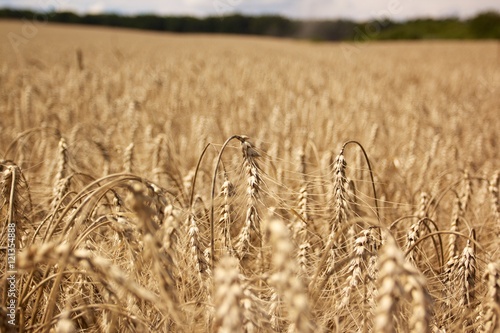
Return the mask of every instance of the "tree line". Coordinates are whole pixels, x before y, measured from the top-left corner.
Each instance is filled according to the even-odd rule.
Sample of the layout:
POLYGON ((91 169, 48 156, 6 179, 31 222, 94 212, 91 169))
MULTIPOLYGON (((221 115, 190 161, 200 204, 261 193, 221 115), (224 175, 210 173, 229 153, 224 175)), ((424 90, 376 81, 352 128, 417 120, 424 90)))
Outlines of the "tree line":
POLYGON ((38 12, 27 10, 5 8, 0 10, 0 19, 22 19, 74 24, 94 25, 140 29, 181 33, 219 33, 272 36, 279 37, 300 38, 320 41, 408 39, 500 39, 500 13, 492 11, 481 13, 469 19, 463 20, 456 18, 433 19, 427 18, 409 20, 402 22, 387 19, 358 22, 344 19, 332 20, 296 20, 277 15, 250 16, 238 14, 200 18, 187 16, 162 16, 151 14, 143 14, 131 16, 108 13, 95 15, 89 14, 80 15, 72 12, 38 12))

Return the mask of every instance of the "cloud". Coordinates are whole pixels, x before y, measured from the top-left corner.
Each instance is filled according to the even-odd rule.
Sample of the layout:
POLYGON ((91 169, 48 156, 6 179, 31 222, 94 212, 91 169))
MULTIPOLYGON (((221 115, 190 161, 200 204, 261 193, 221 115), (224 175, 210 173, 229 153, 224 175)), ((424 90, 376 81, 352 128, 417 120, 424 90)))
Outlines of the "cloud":
POLYGON ((93 4, 88 8, 87 12, 94 15, 103 13, 105 10, 105 6, 103 2, 99 2, 94 4, 93 4))

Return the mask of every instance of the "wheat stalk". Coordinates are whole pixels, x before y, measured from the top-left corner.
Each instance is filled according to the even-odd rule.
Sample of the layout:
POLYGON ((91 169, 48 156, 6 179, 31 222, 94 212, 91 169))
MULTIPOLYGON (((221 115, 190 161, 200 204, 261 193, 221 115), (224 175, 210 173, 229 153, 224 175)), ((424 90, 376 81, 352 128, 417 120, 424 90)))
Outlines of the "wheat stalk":
POLYGON ((368 257, 372 241, 371 236, 371 230, 363 230, 354 242, 354 258, 351 259, 347 271, 349 275, 346 280, 346 285, 342 291, 342 298, 340 304, 341 307, 347 307, 350 303, 352 291, 358 289, 361 284, 366 282, 363 276, 367 273, 362 271, 364 271, 366 266, 368 266, 366 260, 368 257))
POLYGON ((468 169, 464 170, 463 186, 461 190, 460 196, 460 200, 461 206, 463 211, 466 212, 472 196, 472 183, 468 169))
POLYGON ((411 307, 409 321, 409 331, 417 333, 431 333, 431 298, 426 288, 426 281, 417 269, 408 262, 404 264, 404 288, 405 292, 411 299, 411 307))
POLYGON ((222 202, 219 215, 219 224, 222 226, 224 243, 225 248, 229 253, 233 253, 233 249, 231 237, 232 208, 230 200, 235 194, 234 186, 225 172, 224 177, 224 181, 221 187, 220 193, 220 197, 222 197, 222 202))
POLYGON ((392 235, 387 235, 385 244, 382 247, 382 251, 379 261, 378 289, 377 306, 375 317, 375 332, 397 332, 398 328, 398 323, 402 322, 401 317, 401 303, 403 299, 410 299, 410 314, 408 327, 411 332, 430 332, 431 315, 430 310, 431 306, 430 297, 426 288, 426 283, 420 272, 409 262, 405 261, 403 253, 397 245, 392 235))
POLYGON ((500 314, 500 265, 496 262, 492 262, 487 265, 487 270, 485 273, 485 277, 487 281, 488 285, 488 292, 487 296, 488 298, 486 304, 487 309, 482 321, 481 325, 479 329, 480 332, 497 332, 500 328, 499 318, 500 314))
POLYGON ((247 186, 246 190, 247 196, 247 207, 244 225, 241 231, 236 245, 236 249, 241 259, 247 257, 253 248, 261 248, 261 241, 260 218, 258 211, 258 203, 261 180, 260 176, 259 167, 255 159, 260 156, 246 136, 239 136, 243 157, 243 166, 247 175, 247 186))
POLYGON ((293 245, 291 244, 290 233, 281 220, 271 220, 268 227, 270 236, 269 240, 273 250, 272 263, 276 272, 270 277, 270 281, 284 301, 288 314, 289 323, 292 330, 303 333, 312 332, 316 329, 315 323, 311 320, 309 304, 308 298, 305 287, 298 276, 297 264, 292 256, 293 250, 293 245))
POLYGON ((493 219, 495 223, 496 226, 500 225, 500 214, 499 193, 499 173, 498 171, 494 173, 489 182, 489 186, 488 188, 491 195, 491 207, 493 215, 493 219))
POLYGON ((213 328, 214 332, 229 333, 236 332, 244 332, 243 327, 244 318, 242 309, 240 303, 243 297, 243 293, 239 278, 238 263, 236 259, 229 257, 223 257, 214 273, 214 282, 216 287, 215 298, 215 304, 216 308, 215 317, 213 323, 213 328))
POLYGON ((54 188, 54 197, 57 197, 58 193, 58 188, 60 183, 66 176, 66 172, 68 160, 68 149, 66 141, 64 137, 61 137, 58 147, 58 154, 57 165, 56 169, 57 171, 55 176, 53 190, 54 188))
POLYGON ((134 150, 134 143, 130 143, 126 148, 124 154, 124 172, 128 173, 132 173, 133 168, 134 150))
POLYGON ((381 249, 381 254, 379 260, 379 274, 377 280, 377 304, 374 321, 374 332, 379 333, 397 333, 397 326, 393 318, 397 315, 399 300, 403 297, 404 291, 403 285, 398 277, 402 275, 403 271, 404 259, 403 253, 399 249, 390 235, 381 249))

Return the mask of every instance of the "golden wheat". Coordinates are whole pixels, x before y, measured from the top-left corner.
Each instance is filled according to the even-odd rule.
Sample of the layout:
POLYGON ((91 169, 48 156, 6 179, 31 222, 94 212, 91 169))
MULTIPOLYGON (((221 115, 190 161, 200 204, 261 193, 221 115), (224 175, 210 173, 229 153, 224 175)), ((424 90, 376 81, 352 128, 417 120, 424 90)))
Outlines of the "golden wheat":
MULTIPOLYGON (((0 332, 407 332, 496 331, 499 326, 499 217, 498 178, 500 166, 498 139, 500 103, 497 41, 335 44, 250 37, 155 34, 138 31, 45 24, 37 26, 38 34, 15 49, 3 39, 0 59, 0 332), (346 47, 357 51, 345 54, 346 47)), ((0 21, 0 35, 22 31, 24 22, 0 21)))

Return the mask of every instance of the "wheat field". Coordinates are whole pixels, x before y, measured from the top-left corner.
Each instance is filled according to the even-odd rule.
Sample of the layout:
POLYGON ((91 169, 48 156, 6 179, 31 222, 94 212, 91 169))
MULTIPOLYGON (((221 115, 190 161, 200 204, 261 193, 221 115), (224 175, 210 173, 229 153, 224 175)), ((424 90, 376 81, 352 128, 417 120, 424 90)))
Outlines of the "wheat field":
POLYGON ((0 36, 14 33, 23 38, 15 49, 6 37, 0 43, 0 299, 0 332, 496 332, 500 330, 500 210, 499 206, 500 50, 499 41, 451 41, 332 43, 221 35, 179 35, 38 23, 27 39, 22 35, 26 22, 0 21, 0 36))

